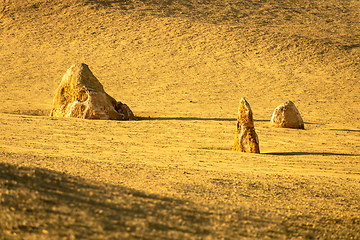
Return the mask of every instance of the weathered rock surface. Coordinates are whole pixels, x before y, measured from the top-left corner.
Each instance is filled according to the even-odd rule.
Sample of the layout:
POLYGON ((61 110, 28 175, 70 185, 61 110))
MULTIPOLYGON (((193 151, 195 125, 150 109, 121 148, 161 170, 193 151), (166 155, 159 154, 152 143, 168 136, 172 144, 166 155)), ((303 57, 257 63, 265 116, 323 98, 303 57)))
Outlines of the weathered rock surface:
POLYGON ((255 131, 254 123, 253 118, 253 114, 249 104, 243 97, 240 101, 238 112, 237 127, 233 149, 233 151, 239 151, 249 153, 260 153, 259 142, 258 137, 255 131))
POLYGON ((274 111, 271 119, 270 124, 272 127, 283 128, 289 128, 304 129, 304 123, 302 118, 298 110, 293 102, 289 101, 286 102, 278 106, 274 111))
POLYGON ((50 116, 57 117, 70 117, 90 119, 115 120, 129 120, 134 118, 134 115, 128 106, 117 101, 105 92, 102 85, 90 70, 86 64, 80 63, 82 64, 74 64, 68 69, 56 91, 53 101, 53 108, 51 111, 50 116))

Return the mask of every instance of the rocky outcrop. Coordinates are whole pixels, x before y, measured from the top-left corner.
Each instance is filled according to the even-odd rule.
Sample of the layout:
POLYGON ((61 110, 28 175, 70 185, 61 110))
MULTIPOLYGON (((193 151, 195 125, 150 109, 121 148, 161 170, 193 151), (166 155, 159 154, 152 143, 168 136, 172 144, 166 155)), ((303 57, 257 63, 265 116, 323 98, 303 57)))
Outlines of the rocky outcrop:
POLYGON ((244 98, 242 98, 239 105, 237 123, 237 127, 235 135, 235 139, 233 149, 233 151, 239 151, 249 153, 260 153, 259 142, 258 137, 255 131, 253 118, 253 114, 249 104, 244 98))
POLYGON ((289 128, 304 129, 304 123, 302 118, 298 110, 293 102, 289 101, 286 102, 278 106, 274 111, 271 119, 270 124, 271 127, 282 128, 289 128))
POLYGON ((68 69, 56 91, 53 101, 53 107, 49 116, 58 117, 71 117, 89 119, 116 120, 129 120, 134 118, 134 115, 128 106, 117 101, 105 92, 102 85, 90 70, 86 64, 80 63, 82 64, 74 64, 68 69))

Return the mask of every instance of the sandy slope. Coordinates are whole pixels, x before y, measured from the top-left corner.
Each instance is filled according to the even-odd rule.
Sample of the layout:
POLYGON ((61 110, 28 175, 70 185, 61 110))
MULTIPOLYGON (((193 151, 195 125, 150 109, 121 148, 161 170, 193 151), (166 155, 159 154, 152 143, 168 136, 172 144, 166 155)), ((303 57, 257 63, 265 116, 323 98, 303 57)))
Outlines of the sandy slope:
POLYGON ((119 238, 164 239, 315 238, 360 239, 360 184, 360 125, 359 98, 360 26, 359 1, 181 1, 140 0, 136 1, 85 0, 53 1, 42 0, 12 1, 2 0, 0 4, 0 128, 0 239, 115 239, 119 238), (75 62, 85 62, 110 95, 130 106, 140 120, 125 122, 54 118, 48 117, 54 92, 66 70, 75 62), (232 152, 238 100, 245 96, 253 111, 262 154, 258 155, 232 152), (268 128, 272 110, 287 100, 293 100, 306 123, 305 130, 277 129, 268 128))

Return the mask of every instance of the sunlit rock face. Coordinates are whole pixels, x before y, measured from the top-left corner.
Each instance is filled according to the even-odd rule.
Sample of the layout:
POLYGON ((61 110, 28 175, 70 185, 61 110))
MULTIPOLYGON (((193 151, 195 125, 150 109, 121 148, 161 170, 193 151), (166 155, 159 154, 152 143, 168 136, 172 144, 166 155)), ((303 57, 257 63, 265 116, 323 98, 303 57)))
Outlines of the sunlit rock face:
POLYGON ((89 119, 114 120, 129 120, 134 118, 134 115, 128 106, 117 101, 105 92, 102 85, 90 70, 86 64, 80 63, 82 64, 74 64, 68 69, 56 91, 53 101, 53 107, 49 116, 58 117, 69 117, 89 119))
POLYGON ((254 123, 253 118, 253 114, 249 104, 243 97, 240 101, 239 105, 237 123, 237 127, 235 135, 235 140, 234 142, 233 151, 237 151, 249 153, 260 153, 259 142, 258 137, 255 131, 254 123))
POLYGON ((282 128, 287 128, 304 129, 304 123, 302 118, 298 110, 293 102, 289 101, 286 102, 278 106, 274 111, 271 119, 270 124, 271 127, 282 128))

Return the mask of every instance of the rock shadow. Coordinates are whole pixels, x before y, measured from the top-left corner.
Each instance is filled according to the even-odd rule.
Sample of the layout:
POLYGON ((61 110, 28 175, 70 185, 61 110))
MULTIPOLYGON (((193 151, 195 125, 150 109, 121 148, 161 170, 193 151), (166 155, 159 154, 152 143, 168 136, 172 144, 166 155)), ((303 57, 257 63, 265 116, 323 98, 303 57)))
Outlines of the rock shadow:
POLYGON ((340 131, 349 132, 353 132, 360 133, 360 130, 354 129, 330 129, 328 130, 335 131, 340 131))
POLYGON ((360 156, 360 154, 354 154, 340 153, 322 152, 268 152, 262 154, 272 155, 289 156, 298 156, 307 155, 324 156, 360 156))
POLYGON ((209 118, 191 117, 136 117, 136 119, 140 121, 145 120, 145 121, 164 120, 169 120, 186 121, 235 121, 238 119, 234 118, 209 118))
MULTIPOLYGON (((210 118, 192 117, 137 117, 135 118, 140 121, 144 121, 163 120, 168 120, 185 121, 231 121, 236 122, 237 120, 237 118, 210 118)), ((271 120, 256 120, 254 119, 255 122, 268 122, 271 120)))
POLYGON ((20 115, 37 116, 49 116, 51 110, 49 109, 32 109, 28 110, 17 110, 9 112, 6 111, 2 113, 9 114, 20 115))

